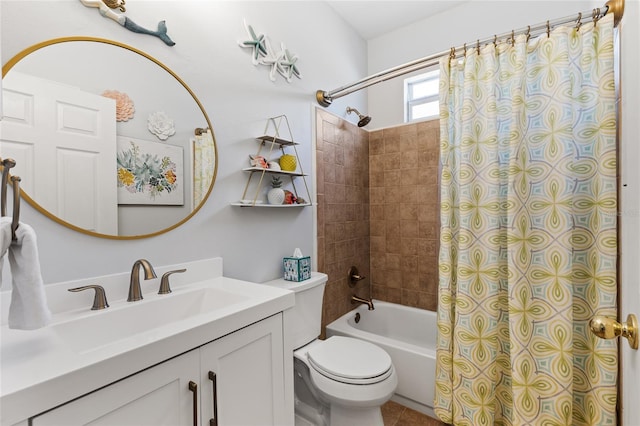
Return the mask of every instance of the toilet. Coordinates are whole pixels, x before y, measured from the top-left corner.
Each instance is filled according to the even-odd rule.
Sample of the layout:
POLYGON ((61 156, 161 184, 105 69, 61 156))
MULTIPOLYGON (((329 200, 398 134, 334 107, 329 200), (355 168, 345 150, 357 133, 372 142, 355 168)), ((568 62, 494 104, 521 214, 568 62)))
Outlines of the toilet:
POLYGON ((286 312, 288 316, 287 323, 291 330, 294 349, 294 383, 296 426, 384 426, 380 406, 391 398, 397 386, 397 376, 389 355, 381 348, 373 344, 362 340, 340 336, 334 336, 324 340, 318 339, 321 329, 322 304, 325 286, 328 278, 326 274, 313 272, 310 279, 300 282, 292 282, 281 279, 272 281, 266 284, 295 291, 295 306, 286 312))

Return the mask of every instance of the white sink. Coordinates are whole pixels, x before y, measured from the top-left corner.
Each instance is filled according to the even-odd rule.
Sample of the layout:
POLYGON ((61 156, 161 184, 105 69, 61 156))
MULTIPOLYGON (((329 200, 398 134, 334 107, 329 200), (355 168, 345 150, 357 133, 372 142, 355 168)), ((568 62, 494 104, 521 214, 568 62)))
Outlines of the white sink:
POLYGON ((205 313, 228 307, 247 300, 249 296, 229 292, 216 288, 198 288, 180 292, 175 292, 161 296, 153 295, 140 301, 92 312, 88 315, 63 322, 56 323, 51 326, 53 332, 59 336, 73 352, 84 353, 89 352, 133 336, 147 340, 152 340, 156 337, 150 332, 161 327, 205 313))

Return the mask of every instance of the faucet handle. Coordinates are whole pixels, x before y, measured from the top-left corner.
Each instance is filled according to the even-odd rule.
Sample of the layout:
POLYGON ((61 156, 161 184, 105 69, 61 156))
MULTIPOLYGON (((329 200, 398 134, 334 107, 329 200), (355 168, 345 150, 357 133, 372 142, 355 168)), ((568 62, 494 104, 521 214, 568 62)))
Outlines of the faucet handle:
POLYGON ((99 285, 88 285, 80 287, 68 289, 68 291, 73 292, 77 292, 90 289, 94 289, 95 291, 93 305, 91 310, 100 310, 109 307, 109 305, 107 301, 106 294, 103 287, 99 285))
POLYGON ((349 287, 354 288, 357 283, 357 282, 365 279, 367 277, 360 275, 360 274, 356 266, 351 266, 348 271, 349 285, 349 287))
POLYGON ((181 273, 186 272, 187 269, 181 269, 179 270, 174 270, 164 273, 161 279, 161 282, 158 294, 167 294, 173 292, 170 288, 169 281, 169 276, 175 273, 181 273))

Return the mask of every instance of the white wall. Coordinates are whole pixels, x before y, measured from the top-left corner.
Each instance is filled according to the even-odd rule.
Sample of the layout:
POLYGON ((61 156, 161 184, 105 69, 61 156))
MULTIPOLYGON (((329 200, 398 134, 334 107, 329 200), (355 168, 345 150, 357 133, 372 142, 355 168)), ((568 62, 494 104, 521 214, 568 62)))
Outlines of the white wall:
MULTIPOLYGON (((547 1, 535 0, 491 1, 473 0, 441 13, 368 41, 368 75, 373 74, 418 59, 449 50, 450 48, 472 43, 477 40, 508 32, 562 17, 573 15, 595 7, 601 7, 605 1, 561 0, 547 1)), ((374 118, 367 129, 372 130, 393 126, 404 122, 403 81, 410 74, 369 87, 368 113, 374 118)))
MULTIPOLYGON (((113 39, 140 49, 163 62, 185 81, 196 94, 210 117, 218 144, 219 164, 217 179, 209 201, 189 222, 168 233, 148 239, 123 241, 95 238, 68 229, 49 220, 24 202, 21 208, 21 219, 35 227, 38 237, 41 264, 45 282, 50 283, 129 270, 134 260, 144 257, 157 265, 172 264, 222 255, 227 276, 256 281, 272 279, 281 274, 282 258, 298 247, 310 254, 314 245, 313 208, 289 209, 256 209, 232 207, 228 204, 240 198, 247 177, 239 169, 248 166, 248 156, 257 150, 256 136, 262 134, 267 117, 287 114, 306 171, 311 173, 313 121, 316 90, 340 85, 366 75, 366 43, 323 2, 227 1, 127 1, 127 17, 144 27, 155 28, 159 20, 166 20, 169 32, 176 45, 170 48, 154 37, 133 33, 100 16, 97 9, 87 8, 76 0, 46 1, 1 1, 1 51, 3 64, 20 51, 46 39, 79 35, 113 39), (243 18, 258 32, 267 34, 276 47, 283 41, 289 50, 299 56, 298 64, 303 78, 290 84, 278 76, 276 83, 269 80, 267 67, 251 65, 249 50, 238 47, 238 40, 246 39, 243 18)), ((361 109, 366 104, 366 93, 359 93, 349 99, 351 105, 361 109)), ((344 116, 345 102, 336 102, 329 110, 344 116)), ((122 74, 125 79, 128 71, 123 69, 122 74)))

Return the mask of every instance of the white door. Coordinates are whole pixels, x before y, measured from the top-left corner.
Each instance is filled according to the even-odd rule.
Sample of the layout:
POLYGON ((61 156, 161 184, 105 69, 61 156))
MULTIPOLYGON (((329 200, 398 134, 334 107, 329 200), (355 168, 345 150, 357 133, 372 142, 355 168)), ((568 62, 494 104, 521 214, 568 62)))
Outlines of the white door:
POLYGON ((113 100, 72 87, 12 70, 3 81, 3 118, 0 122, 0 156, 14 158, 17 163, 11 173, 22 177, 21 188, 42 207, 55 216, 80 228, 100 233, 117 235, 116 134, 115 104, 113 100))
MULTIPOLYGON (((640 1, 627 1, 625 14, 621 23, 621 113, 621 212, 620 221, 621 231, 620 235, 621 253, 621 316, 620 320, 625 321, 628 314, 640 315, 640 138, 640 83, 640 1)), ((640 426, 640 358, 640 351, 631 349, 625 339, 621 339, 621 372, 620 377, 622 389, 622 426, 640 426)))

